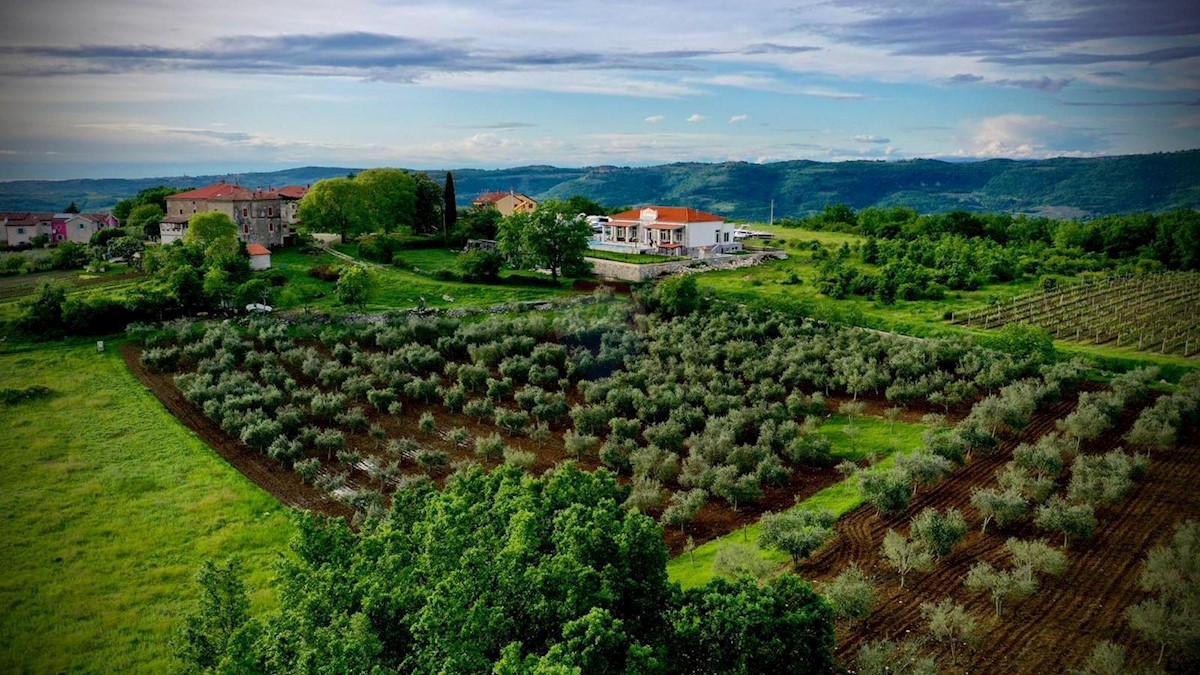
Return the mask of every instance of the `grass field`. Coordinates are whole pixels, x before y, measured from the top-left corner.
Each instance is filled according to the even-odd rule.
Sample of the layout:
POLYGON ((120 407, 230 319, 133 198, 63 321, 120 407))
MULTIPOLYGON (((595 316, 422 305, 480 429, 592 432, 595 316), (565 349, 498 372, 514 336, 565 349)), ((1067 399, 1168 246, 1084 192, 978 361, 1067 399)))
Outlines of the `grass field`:
MULTIPOLYGON (((521 301, 545 300, 569 294, 569 282, 563 281, 559 288, 530 286, 477 284, 449 281, 441 281, 414 272, 391 267, 380 266, 372 268, 375 278, 375 289, 365 310, 374 311, 411 308, 419 305, 423 298, 428 307, 482 306, 521 301), (443 299, 448 294, 454 301, 443 299)), ((345 309, 335 299, 335 283, 327 282, 308 276, 307 271, 314 266, 324 264, 335 266, 347 263, 328 254, 312 255, 298 252, 293 248, 272 253, 272 264, 287 275, 288 282, 279 292, 277 303, 283 309, 306 307, 330 309, 335 308, 345 309)), ((433 250, 405 251, 405 254, 420 254, 432 261, 449 256, 447 252, 433 250)))
POLYGON ((0 673, 102 672, 165 672, 175 668, 170 639, 195 602, 194 574, 203 560, 242 559, 255 611, 271 607, 276 599, 267 586, 273 561, 284 550, 293 530, 284 507, 223 461, 177 421, 131 375, 113 349, 98 355, 93 344, 55 344, 0 354, 0 387, 48 386, 55 392, 51 398, 0 407, 0 515, 0 673))
MULTIPOLYGON (((818 432, 827 436, 833 444, 832 454, 837 458, 859 461, 874 452, 882 460, 874 467, 880 469, 890 467, 894 452, 913 450, 921 444, 921 434, 927 426, 900 422, 893 423, 875 418, 858 418, 852 424, 858 432, 853 438, 842 431, 850 424, 844 416, 833 416, 821 425, 818 432)), ((670 578, 687 588, 703 585, 715 577, 713 562, 718 552, 727 545, 752 546, 761 558, 777 564, 787 562, 789 558, 784 553, 756 548, 761 526, 755 523, 699 546, 690 554, 684 554, 668 562, 667 570, 670 578)), ((815 510, 828 509, 839 517, 860 505, 863 499, 858 489, 856 478, 849 478, 822 490, 798 504, 794 508, 815 510)))

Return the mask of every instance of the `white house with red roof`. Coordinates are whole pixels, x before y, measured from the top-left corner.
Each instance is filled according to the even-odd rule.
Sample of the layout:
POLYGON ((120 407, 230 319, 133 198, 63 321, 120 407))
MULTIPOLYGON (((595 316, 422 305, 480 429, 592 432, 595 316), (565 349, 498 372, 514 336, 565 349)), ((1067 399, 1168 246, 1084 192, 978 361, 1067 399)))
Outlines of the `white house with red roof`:
POLYGON ((647 253, 665 255, 700 256, 741 250, 743 246, 733 238, 734 226, 725 222, 724 217, 685 207, 648 206, 643 208, 630 210, 611 216, 608 223, 602 223, 602 229, 592 246, 597 249, 634 253, 647 253))
POLYGON ((181 239, 193 214, 215 211, 227 214, 238 227, 238 236, 242 241, 267 246, 279 246, 289 243, 294 234, 294 225, 298 223, 298 204, 309 189, 304 186, 287 186, 277 189, 253 190, 237 185, 223 182, 168 196, 166 200, 167 208, 160 230, 161 241, 165 244, 181 239))

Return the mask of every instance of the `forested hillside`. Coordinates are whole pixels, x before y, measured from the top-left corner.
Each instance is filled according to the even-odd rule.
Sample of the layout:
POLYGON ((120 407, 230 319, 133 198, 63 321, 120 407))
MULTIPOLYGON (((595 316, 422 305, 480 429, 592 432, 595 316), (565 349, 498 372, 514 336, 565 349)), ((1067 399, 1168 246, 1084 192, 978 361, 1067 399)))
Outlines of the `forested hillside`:
MULTIPOLYGON (((464 206, 483 191, 520 191, 540 199, 582 195, 605 205, 684 204, 742 220, 767 220, 774 199, 776 218, 811 215, 829 204, 843 203, 857 209, 875 206, 910 206, 923 213, 942 213, 957 210, 1037 213, 1058 217, 1076 217, 1200 207, 1200 149, 1181 152, 1097 158, 1061 158, 1033 161, 999 159, 976 162, 950 162, 921 159, 892 162, 868 161, 826 163, 803 160, 761 164, 731 162, 715 164, 683 163, 643 167, 606 166, 577 168, 530 166, 496 170, 454 169, 459 205, 464 206)), ((157 185, 197 186, 223 179, 250 187, 304 184, 357 171, 349 168, 307 167, 267 173, 96 180, 0 182, 0 210, 60 210, 73 201, 84 210, 104 210, 144 188, 157 185)), ((437 181, 444 180, 444 170, 427 171, 437 181)))

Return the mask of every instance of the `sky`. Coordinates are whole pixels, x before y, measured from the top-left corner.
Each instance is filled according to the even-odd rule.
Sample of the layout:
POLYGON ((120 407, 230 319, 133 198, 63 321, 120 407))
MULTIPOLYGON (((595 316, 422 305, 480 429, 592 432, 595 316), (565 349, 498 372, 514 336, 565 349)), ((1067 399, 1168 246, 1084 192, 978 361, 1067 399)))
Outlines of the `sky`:
POLYGON ((685 161, 731 161, 1032 158, 1143 153, 1200 148, 1200 9, 1194 0, 852 0, 731 2, 727 0, 574 2, 533 0, 439 1, 338 0, 334 2, 123 0, 39 0, 0 8, 0 179, 164 176, 270 170, 309 165, 426 168, 493 168, 540 164, 564 166, 643 165, 685 161))

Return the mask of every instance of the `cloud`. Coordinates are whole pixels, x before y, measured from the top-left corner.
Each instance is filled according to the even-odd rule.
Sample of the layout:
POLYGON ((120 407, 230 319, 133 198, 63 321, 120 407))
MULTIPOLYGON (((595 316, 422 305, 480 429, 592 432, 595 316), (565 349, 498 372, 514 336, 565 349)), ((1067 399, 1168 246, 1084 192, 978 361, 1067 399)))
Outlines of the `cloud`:
POLYGON ((665 120, 665 115, 652 115, 644 118, 644 122, 652 124, 656 124, 661 122, 665 120))
MULTIPOLYGON (((1129 38, 1181 38, 1200 34, 1200 14, 1187 4, 1172 0, 1066 0, 1056 3, 985 0, 916 5, 906 0, 840 0, 836 4, 862 18, 820 27, 821 31, 842 42, 886 47, 898 55, 953 55, 979 57, 996 63, 1027 64, 1099 63, 1110 59, 1115 54, 1080 54, 1064 50, 1081 43, 1129 38)), ((1180 58, 1194 50, 1186 46, 1165 48, 1133 56, 1148 62, 1180 58)))
POLYGON ((686 71, 699 69, 688 60, 722 53, 716 50, 667 50, 642 52, 592 51, 565 49, 536 51, 471 48, 469 41, 421 39, 400 35, 365 32, 345 32, 264 36, 252 35, 225 37, 197 47, 169 47, 150 45, 5 45, 0 50, 6 58, 0 73, 11 76, 38 76, 198 70, 250 74, 270 74, 328 76, 358 76, 374 81, 413 82, 432 73, 483 72, 566 69, 586 70, 686 71))
POLYGON ((874 135, 856 135, 852 139, 860 143, 879 144, 886 144, 891 143, 891 139, 874 135))
POLYGON ((737 115, 731 116, 728 122, 730 124, 736 124, 747 120, 749 115, 743 114, 737 115))
POLYGON ((1200 106, 1200 98, 1196 99, 1175 99, 1152 101, 1141 100, 1137 101, 1082 101, 1060 100, 1060 104, 1073 107, 1105 107, 1128 108, 1155 107, 1190 106, 1200 106))
POLYGON ((853 101, 870 100, 876 98, 872 95, 855 93, 816 87, 817 88, 808 88, 798 91, 802 95, 831 100, 844 101, 853 101))
POLYGON ((535 128, 539 126, 538 124, 522 122, 496 122, 492 123, 473 125, 462 125, 454 128, 494 130, 509 130, 527 128, 535 128))
POLYGON ((969 150, 961 154, 977 157, 1041 158, 1052 156, 1086 156, 1096 154, 1107 146, 1101 134, 1093 129, 1067 126, 1043 116, 1009 114, 982 119, 974 128, 969 150))
POLYGON ((741 53, 748 55, 771 54, 795 54, 821 50, 821 47, 807 46, 801 46, 785 45, 768 42, 749 44, 741 49, 741 53))
POLYGON ((1200 128, 1200 115, 1193 115, 1188 117, 1182 118, 1173 126, 1173 128, 1188 129, 1195 129, 1200 128))
POLYGON ((702 122, 705 118, 704 116, 697 113, 698 114, 693 114, 684 120, 689 123, 697 123, 702 122))
POLYGON ((1045 75, 1039 78, 1019 79, 1006 78, 990 80, 982 76, 968 73, 959 73, 946 80, 952 84, 974 84, 979 83, 1010 87, 1014 87, 1054 93, 1059 91, 1072 82, 1074 78, 1051 78, 1045 75))
POLYGON ((1053 79, 1047 76, 1040 77, 1042 78, 1028 79, 1005 79, 995 80, 994 83, 1001 86, 1008 86, 1048 92, 1058 92, 1072 82, 1072 78, 1067 78, 1053 79))

